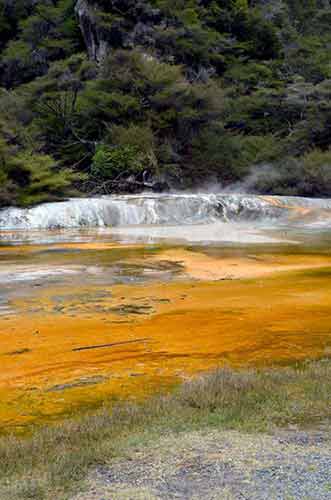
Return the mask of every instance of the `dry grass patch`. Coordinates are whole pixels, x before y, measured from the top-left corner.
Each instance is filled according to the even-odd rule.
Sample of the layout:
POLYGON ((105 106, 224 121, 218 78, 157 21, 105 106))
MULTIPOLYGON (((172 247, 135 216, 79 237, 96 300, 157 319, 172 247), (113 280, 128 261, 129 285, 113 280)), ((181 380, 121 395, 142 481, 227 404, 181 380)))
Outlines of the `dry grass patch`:
POLYGON ((12 436, 0 438, 0 497, 7 500, 65 498, 84 478, 91 467, 111 461, 113 457, 120 456, 138 444, 146 443, 164 434, 208 427, 254 431, 267 431, 279 426, 316 424, 330 419, 331 411, 329 403, 331 391, 331 360, 323 360, 289 368, 235 371, 230 369, 222 369, 185 383, 172 394, 153 398, 141 404, 130 404, 104 409, 96 414, 73 421, 68 421, 56 426, 38 429, 30 437, 23 439, 12 436))

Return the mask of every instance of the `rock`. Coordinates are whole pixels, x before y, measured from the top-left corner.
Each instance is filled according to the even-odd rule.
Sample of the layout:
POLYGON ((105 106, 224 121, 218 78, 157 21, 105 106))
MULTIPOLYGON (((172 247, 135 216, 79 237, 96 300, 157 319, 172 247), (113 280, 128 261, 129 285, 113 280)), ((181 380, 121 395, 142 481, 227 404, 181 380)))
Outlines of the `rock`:
POLYGON ((88 0, 78 0, 75 7, 75 11, 78 18, 80 27, 88 52, 89 58, 99 62, 103 60, 108 51, 108 45, 107 40, 102 37, 102 33, 98 26, 96 8, 88 0))
POLYGON ((90 59, 101 63, 111 48, 133 48, 139 46, 144 46, 153 47, 155 44, 155 25, 160 24, 162 20, 161 10, 152 8, 150 4, 143 1, 139 2, 131 0, 112 0, 109 4, 109 9, 117 12, 123 13, 123 19, 117 16, 110 22, 102 24, 100 14, 101 12, 92 0, 78 0, 75 6, 75 11, 78 18, 80 27, 88 52, 90 59), (124 18, 124 15, 130 10, 129 20, 124 18))

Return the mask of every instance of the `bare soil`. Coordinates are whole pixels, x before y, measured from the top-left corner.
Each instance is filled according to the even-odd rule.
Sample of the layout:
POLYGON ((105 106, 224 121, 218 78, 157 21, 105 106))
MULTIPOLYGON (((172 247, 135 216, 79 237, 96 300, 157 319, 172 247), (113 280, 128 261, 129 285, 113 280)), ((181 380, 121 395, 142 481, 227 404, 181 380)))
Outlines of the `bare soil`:
POLYGON ((220 431, 208 430, 165 436, 152 445, 134 447, 126 458, 92 471, 87 482, 86 490, 76 496, 71 500, 149 500, 164 499, 245 500, 278 500, 303 499, 316 500, 331 499, 331 432, 326 429, 315 431, 301 431, 295 430, 277 431, 274 435, 260 434, 247 434, 235 431, 220 431))

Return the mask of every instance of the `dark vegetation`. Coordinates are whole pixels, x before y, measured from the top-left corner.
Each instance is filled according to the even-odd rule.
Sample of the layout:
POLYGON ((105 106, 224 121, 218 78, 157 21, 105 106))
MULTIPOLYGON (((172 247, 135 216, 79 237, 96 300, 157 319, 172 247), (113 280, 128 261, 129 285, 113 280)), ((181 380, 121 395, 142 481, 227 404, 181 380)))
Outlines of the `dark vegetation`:
POLYGON ((129 403, 117 406, 111 410, 106 407, 95 415, 41 429, 25 439, 9 436, 0 438, 0 497, 7 500, 69 498, 69 491, 82 485, 82 481, 91 467, 109 463, 115 457, 130 456, 130 449, 157 440, 160 436, 205 428, 236 429, 248 432, 269 431, 285 426, 329 425, 331 414, 329 395, 331 387, 331 364, 329 360, 322 360, 291 368, 280 368, 257 370, 239 370, 221 369, 211 374, 185 383, 174 393, 167 396, 158 396, 139 404, 129 403))
POLYGON ((14 204, 27 205, 80 193, 101 194, 122 190, 135 190, 154 183, 160 188, 166 184, 178 188, 197 186, 209 179, 225 186, 249 178, 247 189, 268 193, 331 196, 331 70, 330 55, 331 33, 331 8, 329 0, 19 0, 0 0, 0 205, 14 204))

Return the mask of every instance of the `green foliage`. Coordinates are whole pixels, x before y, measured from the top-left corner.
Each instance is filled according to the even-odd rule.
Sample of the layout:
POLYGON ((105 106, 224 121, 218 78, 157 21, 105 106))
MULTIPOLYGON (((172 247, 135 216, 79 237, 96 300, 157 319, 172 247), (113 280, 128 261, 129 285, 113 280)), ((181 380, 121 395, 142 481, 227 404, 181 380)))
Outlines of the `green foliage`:
POLYGON ((303 177, 302 181, 305 185, 306 194, 313 196, 328 196, 331 191, 331 150, 325 151, 316 150, 313 151, 304 155, 302 164, 303 173, 303 177))
POLYGON ((249 9, 249 7, 248 0, 233 0, 233 9, 236 11, 242 11, 247 13, 249 9))
POLYGON ((246 43, 246 50, 249 56, 256 59, 261 60, 273 59, 280 56, 280 45, 275 27, 271 22, 266 20, 257 10, 247 11, 240 10, 237 14, 234 30, 233 30, 238 39, 246 43))
POLYGON ((293 47, 288 49, 286 54, 285 67, 294 75, 301 75, 305 80, 317 83, 329 78, 331 78, 331 65, 329 55, 329 45, 331 41, 331 35, 326 38, 314 36, 308 36, 298 39, 297 44, 293 47))
POLYGON ((156 147, 153 132, 151 128, 143 125, 130 124, 128 127, 114 125, 111 129, 109 138, 112 144, 125 148, 129 148, 134 150, 136 154, 135 162, 139 166, 138 171, 146 169, 153 173, 157 171, 158 165, 158 161, 156 157, 156 147))
POLYGON ((99 183, 128 175, 141 180, 145 174, 168 178, 177 187, 198 184, 210 175, 225 184, 242 180, 252 171, 260 173, 255 178, 255 188, 265 192, 293 193, 326 196, 331 194, 328 173, 328 157, 331 146, 331 99, 330 28, 331 10, 329 6, 316 0, 288 0, 268 3, 243 0, 145 0, 138 2, 130 1, 87 0, 90 8, 83 21, 75 14, 75 0, 0 0, 0 85, 7 90, 0 89, 0 203, 27 204, 63 196, 74 186, 82 190, 97 178, 99 183))
MULTIPOLYGON (((60 168, 52 157, 35 150, 30 149, 29 142, 29 137, 25 137, 20 129, 6 129, 0 126, 0 206, 12 204, 19 205, 31 205, 45 201, 58 200, 62 198, 71 192, 74 185, 84 179, 84 174, 73 171, 67 168, 60 168), (13 138, 21 143, 18 145, 12 145, 13 138)), ((7 107, 8 116, 10 116, 10 101, 7 107)))
POLYGON ((11 182, 8 177, 6 170, 6 165, 8 160, 9 150, 8 146, 2 138, 0 138, 0 206, 10 205, 14 201, 14 196, 13 187, 11 182))
POLYGON ((17 187, 18 193, 17 198, 20 205, 29 205, 51 200, 55 200, 60 199, 67 194, 75 181, 82 179, 82 175, 74 172, 68 169, 58 169, 56 163, 50 156, 46 155, 33 153, 29 151, 25 151, 9 159, 5 165, 5 169, 8 179, 17 187))
POLYGON ((143 169, 143 165, 138 157, 138 152, 134 146, 126 145, 115 147, 111 147, 104 145, 100 145, 94 155, 91 169, 91 173, 96 177, 105 180, 109 180, 117 177, 125 173, 129 175, 139 172, 143 169))
POLYGON ((238 181, 248 174, 251 166, 263 162, 277 160, 282 151, 282 147, 279 141, 273 135, 259 136, 247 136, 239 134, 236 135, 227 133, 224 129, 216 128, 213 130, 207 130, 193 142, 192 160, 195 174, 200 170, 201 177, 206 174, 224 183, 230 183, 238 181))
POLYGON ((267 86, 273 81, 273 72, 271 68, 264 64, 252 62, 249 62, 245 64, 240 63, 232 65, 226 72, 224 76, 225 81, 236 86, 240 93, 243 93, 248 91, 252 91, 260 87, 267 86))
POLYGON ((19 37, 12 36, 2 55, 3 75, 0 81, 7 86, 17 85, 26 82, 47 72, 50 62, 59 59, 66 57, 82 46, 81 36, 74 10, 75 0, 60 0, 56 2, 31 2, 31 11, 29 16, 18 15, 16 29, 19 37))
POLYGON ((11 172, 15 169, 21 169, 29 174, 29 186, 23 194, 24 203, 39 202, 52 197, 57 198, 61 197, 77 178, 70 170, 64 169, 57 171, 56 166, 53 159, 47 155, 38 155, 34 154, 31 159, 31 153, 27 152, 19 156, 18 156, 11 166, 11 172))
POLYGON ((22 20, 26 19, 33 11, 34 4, 34 0, 18 0, 12 1, 4 0, 0 0, 0 50, 2 50, 6 45, 11 38, 14 38, 18 27, 18 23, 22 20))

